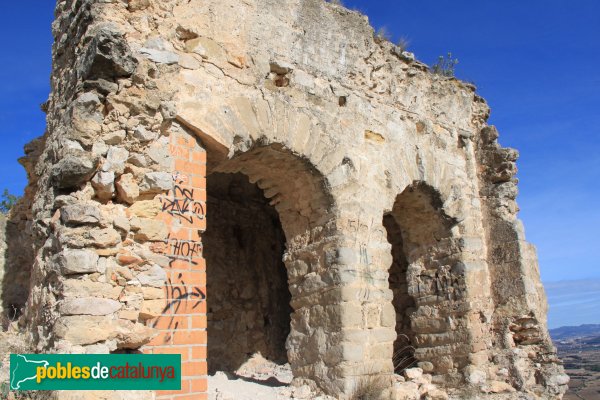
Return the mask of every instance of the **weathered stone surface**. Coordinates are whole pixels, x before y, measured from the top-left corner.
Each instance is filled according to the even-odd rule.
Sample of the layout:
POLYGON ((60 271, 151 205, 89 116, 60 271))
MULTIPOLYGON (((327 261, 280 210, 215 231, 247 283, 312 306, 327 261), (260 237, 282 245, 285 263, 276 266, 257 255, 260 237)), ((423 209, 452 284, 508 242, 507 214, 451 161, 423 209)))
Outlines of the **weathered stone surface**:
POLYGON ((139 317, 142 319, 147 319, 154 318, 159 316, 166 311, 165 307, 167 303, 165 299, 157 299, 153 300, 144 300, 139 313, 139 317))
POLYGON ((141 141, 142 142, 147 142, 155 140, 158 136, 158 134, 154 132, 147 130, 144 126, 140 126, 135 129, 133 133, 133 137, 141 141))
POLYGON ((134 153, 132 154, 131 154, 128 160, 129 163, 135 166, 140 167, 148 167, 149 163, 147 157, 143 154, 138 153, 134 153))
POLYGON ((117 192, 120 200, 130 204, 134 203, 140 194, 140 190, 138 185, 135 179, 132 174, 124 174, 117 180, 116 185, 117 192))
POLYGON ((118 348, 133 349, 139 348, 150 341, 157 334, 156 330, 141 323, 133 323, 130 321, 120 320, 116 332, 116 339, 118 348))
POLYGON ((207 37, 200 37, 193 39, 186 42, 186 51, 195 53, 199 55, 205 59, 218 60, 222 60, 226 58, 226 52, 218 43, 211 39, 207 37))
POLYGON ((134 216, 141 218, 155 218, 162 209, 161 203, 157 200, 144 200, 135 202, 132 206, 127 209, 128 214, 134 216))
POLYGON ((145 174, 142 181, 140 185, 140 193, 161 193, 173 189, 173 179, 171 174, 163 172, 150 172, 145 174))
POLYGON ((115 321, 111 317, 103 316, 91 316, 77 315, 75 316, 64 316, 59 318, 55 324, 55 332, 57 337, 68 341, 76 345, 92 344, 113 338, 115 335, 115 321))
POLYGON ((124 130, 117 130, 104 135, 103 134, 102 140, 108 145, 116 145, 122 143, 126 136, 126 131, 124 130))
POLYGON ((53 184, 60 188, 70 188, 81 184, 89 180, 96 170, 96 164, 91 158, 84 155, 78 156, 68 155, 52 167, 51 177, 53 184))
POLYGON ((151 145, 147 152, 148 158, 160 166, 166 169, 171 169, 173 158, 170 153, 167 138, 161 138, 151 145))
POLYGON ((404 375, 407 379, 414 380, 420 378, 423 374, 423 370, 420 368, 408 368, 404 370, 404 375))
POLYGON ((102 249, 112 247, 120 243, 121 237, 115 229, 109 228, 100 228, 79 227, 75 228, 62 228, 59 235, 59 240, 63 246, 79 249, 86 247, 93 247, 102 249))
POLYGON ((75 315, 61 317, 56 321, 55 330, 57 337, 78 345, 94 344, 106 340, 115 339, 119 348, 137 348, 150 341, 156 333, 154 329, 145 326, 141 324, 119 319, 114 319, 108 316, 75 315))
MULTIPOLYGON (((79 95, 73 103, 71 108, 72 122, 72 128, 69 137, 83 144, 88 145, 95 142, 102 129, 103 116, 102 114, 103 106, 98 96, 94 93, 90 92, 86 92, 79 95)), ((77 154, 79 152, 72 152, 77 154)))
POLYGON ((95 142, 92 146, 92 154, 95 156, 106 156, 109 147, 103 142, 95 142))
POLYGON ((114 286, 109 283, 97 282, 88 280, 72 279, 66 279, 63 283, 63 296, 68 297, 82 298, 83 297, 101 297, 114 300, 118 298, 123 289, 119 286, 114 286))
POLYGON ((100 211, 98 207, 92 204, 73 204, 61 208, 61 222, 66 225, 97 225, 101 219, 100 211))
POLYGON ((150 0, 128 0, 128 9, 131 11, 137 11, 146 9, 150 4, 150 0))
POLYGON ((181 67, 188 69, 194 70, 199 68, 201 63, 201 62, 191 55, 187 54, 183 54, 179 56, 179 58, 178 62, 181 67))
POLYGON ((129 219, 123 216, 118 216, 113 219, 113 224, 115 228, 120 230, 124 232, 128 232, 130 230, 130 226, 129 219))
POLYGON ((169 231, 167 226, 163 221, 146 218, 141 218, 135 217, 131 219, 131 229, 135 232, 134 236, 136 240, 141 241, 155 241, 162 240, 166 239, 169 231))
POLYGON ((394 400, 417 400, 421 399, 421 395, 419 391, 418 385, 412 382, 402 382, 400 383, 396 383, 394 387, 395 393, 394 400))
POLYGON ((89 273, 100 272, 98 264, 99 257, 94 251, 85 249, 65 249, 55 257, 54 262, 57 267, 60 268, 61 272, 65 274, 70 274, 89 273))
POLYGON ((112 81, 118 78, 130 76, 134 71, 138 63, 131 53, 129 46, 121 34, 113 28, 106 27, 98 30, 88 44, 86 52, 82 57, 80 66, 78 71, 80 76, 85 79, 104 79, 112 81))
POLYGON ((121 302, 114 300, 104 298, 86 297, 82 297, 80 298, 75 298, 62 300, 59 304, 59 308, 58 309, 61 315, 93 315, 97 316, 113 314, 121 308, 121 302))
POLYGON ((166 295, 165 294, 164 290, 162 288, 146 287, 142 287, 142 291, 143 297, 146 300, 151 300, 164 299, 166 295))
POLYGON ((140 51, 142 54, 152 61, 157 63, 168 64, 175 64, 179 62, 179 57, 176 53, 168 51, 145 48, 142 48, 140 51))
POLYGON ((102 171, 112 171, 120 175, 124 170, 126 161, 129 157, 129 152, 125 149, 120 147, 110 146, 107 153, 106 160, 102 166, 102 171))
POLYGON ((101 94, 106 96, 108 94, 117 92, 118 88, 118 84, 108 81, 104 79, 100 79, 96 80, 86 80, 83 85, 85 90, 93 89, 98 91, 101 94))
POLYGON ((157 265, 152 265, 149 269, 140 273, 135 277, 137 281, 141 284, 145 286, 150 286, 158 288, 162 288, 167 280, 167 276, 164 269, 157 265))
POLYGON ((100 170, 92 179, 92 185, 95 191, 96 197, 101 200, 109 200, 114 196, 115 192, 115 187, 114 182, 115 176, 114 171, 105 172, 100 170))

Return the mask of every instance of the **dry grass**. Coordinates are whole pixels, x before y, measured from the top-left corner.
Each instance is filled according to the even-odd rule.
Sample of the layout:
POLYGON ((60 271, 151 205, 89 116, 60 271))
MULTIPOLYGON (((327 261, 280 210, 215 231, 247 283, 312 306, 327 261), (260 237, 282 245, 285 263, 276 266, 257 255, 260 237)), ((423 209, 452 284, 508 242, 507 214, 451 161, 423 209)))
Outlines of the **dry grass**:
POLYGON ((410 44, 410 40, 407 37, 403 36, 398 40, 397 45, 401 52, 407 51, 410 44))
MULTIPOLYGON (((0 400, 23 400, 27 399, 34 400, 49 399, 50 392, 14 391, 10 391, 9 381, 10 377, 9 368, 9 357, 11 353, 18 354, 25 354, 34 352, 25 340, 24 335, 13 331, 4 332, 0 331, 0 400)), ((10 322, 15 322, 11 320, 10 322)))
POLYGON ((416 366, 417 361, 414 357, 414 347, 410 345, 410 338, 406 335, 402 334, 397 336, 402 339, 403 339, 406 344, 394 352, 393 357, 393 361, 394 369, 395 373, 400 374, 406 369, 416 366))
POLYGON ((356 384, 354 389, 349 398, 349 400, 388 400, 384 397, 387 390, 390 386, 389 378, 381 375, 369 375, 359 379, 356 384))
POLYGON ((390 41, 391 39, 391 35, 387 27, 383 26, 382 25, 375 33, 375 41, 379 43, 385 41, 390 41))

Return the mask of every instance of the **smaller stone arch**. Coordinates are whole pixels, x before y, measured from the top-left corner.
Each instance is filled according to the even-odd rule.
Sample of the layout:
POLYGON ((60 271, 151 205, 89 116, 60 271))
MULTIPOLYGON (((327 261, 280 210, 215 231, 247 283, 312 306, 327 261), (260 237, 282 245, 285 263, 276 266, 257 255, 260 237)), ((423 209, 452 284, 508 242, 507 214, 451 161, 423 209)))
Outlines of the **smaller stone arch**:
POLYGON ((389 272, 389 282, 393 295, 393 303, 396 313, 396 340, 394 344, 394 365, 396 372, 418 364, 429 372, 459 380, 459 370, 467 365, 469 349, 467 329, 468 322, 464 317, 464 307, 466 303, 466 285, 460 247, 453 229, 458 222, 444 211, 442 195, 431 186, 421 181, 415 181, 407 187, 396 197, 392 210, 384 215, 383 224, 386 229, 393 259, 389 272))

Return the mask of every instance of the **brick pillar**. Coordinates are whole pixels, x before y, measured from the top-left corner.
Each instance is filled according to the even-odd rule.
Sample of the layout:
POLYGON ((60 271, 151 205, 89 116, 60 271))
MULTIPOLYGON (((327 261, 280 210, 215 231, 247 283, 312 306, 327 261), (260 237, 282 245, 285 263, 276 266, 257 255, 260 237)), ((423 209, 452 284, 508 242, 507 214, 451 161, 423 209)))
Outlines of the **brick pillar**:
POLYGON ((207 398, 207 360, 206 273, 205 261, 202 255, 201 236, 206 227, 206 153, 194 137, 182 131, 172 132, 170 138, 170 152, 174 160, 173 189, 161 199, 162 211, 157 217, 165 222, 170 229, 169 237, 166 242, 155 247, 154 251, 167 256, 170 261, 167 269, 166 302, 162 315, 149 323, 161 332, 145 349, 146 353, 161 354, 159 353, 181 354, 182 366, 182 386, 180 391, 159 391, 156 399, 188 399, 201 400, 207 398))

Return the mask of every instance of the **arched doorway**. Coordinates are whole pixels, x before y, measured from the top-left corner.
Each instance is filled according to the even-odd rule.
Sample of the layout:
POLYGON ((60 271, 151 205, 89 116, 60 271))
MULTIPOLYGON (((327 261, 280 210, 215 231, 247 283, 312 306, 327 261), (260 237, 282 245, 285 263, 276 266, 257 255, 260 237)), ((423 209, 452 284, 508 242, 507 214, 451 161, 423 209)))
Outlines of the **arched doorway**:
POLYGON ((422 182, 415 182, 398 195, 391 211, 384 216, 383 221, 392 250, 393 261, 389 273, 389 285, 394 295, 393 302, 396 313, 396 340, 394 344, 394 364, 396 372, 420 364, 434 374, 457 374, 460 369, 468 363, 468 351, 464 303, 465 283, 461 260, 461 250, 453 236, 451 229, 457 222, 444 213, 442 201, 438 192, 422 182))
POLYGON ((256 352, 276 363, 289 362, 294 376, 321 382, 320 370, 312 365, 322 365, 322 355, 315 349, 318 337, 336 326, 329 327, 327 323, 306 329, 309 320, 322 311, 321 301, 311 280, 325 273, 324 250, 336 230, 330 225, 333 202, 327 192, 322 175, 306 160, 280 145, 272 145, 255 147, 230 158, 208 153, 207 203, 207 230, 203 235, 204 254, 207 262, 208 348, 208 369, 212 372, 218 370, 233 371, 256 352), (317 355, 313 360, 306 354, 317 355))
POLYGON ((248 181, 248 177, 240 173, 213 173, 207 177, 208 201, 207 230, 204 236, 204 253, 207 264, 207 291, 210 295, 208 305, 208 360, 209 372, 222 371, 234 372, 254 354, 259 353, 265 358, 276 363, 287 363, 285 342, 290 330, 291 296, 288 288, 286 267, 283 262, 285 247, 285 238, 277 212, 269 203, 260 189, 248 181))

